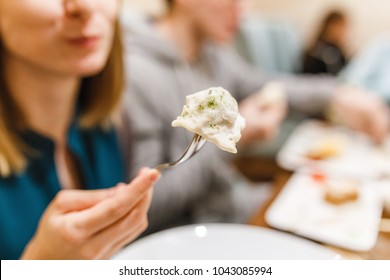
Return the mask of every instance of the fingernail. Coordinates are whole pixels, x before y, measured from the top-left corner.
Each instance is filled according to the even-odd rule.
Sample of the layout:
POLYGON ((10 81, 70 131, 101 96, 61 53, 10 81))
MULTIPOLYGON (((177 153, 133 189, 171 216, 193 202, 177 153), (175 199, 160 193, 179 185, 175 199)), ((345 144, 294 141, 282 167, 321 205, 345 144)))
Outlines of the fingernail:
POLYGON ((144 173, 149 171, 151 169, 147 167, 143 167, 139 170, 138 175, 144 174, 144 173))
POLYGON ((158 181, 158 180, 161 176, 161 174, 158 170, 154 169, 150 169, 149 172, 149 178, 148 178, 151 183, 153 184, 158 181))

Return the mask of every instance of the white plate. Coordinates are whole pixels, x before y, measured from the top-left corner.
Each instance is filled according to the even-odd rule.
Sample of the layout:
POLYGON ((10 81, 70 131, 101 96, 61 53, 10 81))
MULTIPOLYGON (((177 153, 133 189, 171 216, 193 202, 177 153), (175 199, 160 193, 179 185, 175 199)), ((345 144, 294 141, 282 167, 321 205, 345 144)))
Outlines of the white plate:
POLYGON ((200 260, 215 259, 222 260, 233 259, 231 260, 240 259, 244 260, 263 259, 269 260, 278 259, 340 259, 340 256, 329 250, 313 242, 284 233, 269 229, 245 225, 231 224, 206 224, 204 225, 193 225, 175 228, 163 231, 150 235, 135 242, 114 257, 114 259, 136 259, 140 260, 151 259, 179 260, 189 259, 200 260))
POLYGON ((327 126, 322 122, 310 120, 299 125, 277 155, 277 161, 280 166, 288 170, 293 171, 304 166, 317 165, 337 170, 362 177, 376 178, 383 174, 390 174, 390 136, 383 147, 375 147, 371 141, 364 135, 343 127, 331 126, 327 126), (336 157, 318 161, 314 161, 307 158, 308 149, 326 137, 336 138, 342 146, 341 153, 336 157))
MULTIPOLYGON (((310 174, 309 169, 302 172, 297 172, 292 176, 283 189, 266 213, 266 221, 273 227, 287 231, 322 242, 357 251, 366 251, 371 249, 376 243, 379 225, 381 218, 383 204, 379 182, 368 180, 361 180, 359 184, 359 196, 357 200, 340 205, 334 205, 329 203, 324 200, 324 184, 314 180, 310 174)), ((337 179, 333 171, 330 178, 337 179)), ((342 178, 346 175, 337 174, 342 178)))

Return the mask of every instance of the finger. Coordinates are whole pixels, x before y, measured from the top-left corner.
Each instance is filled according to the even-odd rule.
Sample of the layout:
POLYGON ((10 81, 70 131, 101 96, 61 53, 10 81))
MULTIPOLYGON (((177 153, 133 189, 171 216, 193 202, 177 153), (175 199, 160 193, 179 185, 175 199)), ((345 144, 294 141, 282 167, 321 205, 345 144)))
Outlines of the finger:
POLYGON ((387 107, 383 106, 381 111, 380 109, 377 118, 378 133, 377 138, 377 142, 379 143, 383 143, 387 137, 389 132, 390 124, 390 116, 387 107))
POLYGON ((119 245, 124 246, 123 242, 128 240, 134 236, 134 238, 140 234, 146 229, 147 223, 147 213, 151 202, 152 192, 150 191, 134 208, 134 209, 123 218, 111 225, 107 228, 99 232, 92 237, 88 246, 92 249, 97 250, 104 255, 114 254, 113 253, 119 245))
POLYGON ((114 195, 115 195, 116 188, 108 188, 110 189, 94 190, 63 190, 59 192, 56 196, 53 201, 53 208, 61 212, 62 213, 66 213, 74 211, 80 211, 89 208, 114 195))
POLYGON ((156 170, 151 170, 149 169, 142 172, 129 184, 125 187, 119 190, 116 195, 84 211, 78 213, 74 218, 74 225, 76 229, 82 231, 83 236, 90 236, 119 220, 132 210, 148 193, 148 191, 157 180, 161 174, 156 170))
POLYGON ((359 115, 356 116, 361 117, 356 119, 357 125, 357 129, 363 132, 373 139, 373 140, 377 141, 380 131, 380 114, 381 116, 380 110, 380 106, 377 106, 377 104, 373 103, 373 100, 367 100, 371 102, 365 102, 362 106, 359 115))
POLYGON ((377 114, 375 114, 370 117, 368 127, 367 129, 369 134, 377 144, 383 142, 387 135, 388 131, 388 122, 385 116, 385 115, 380 112, 377 114))
POLYGON ((149 168, 145 167, 143 167, 138 171, 137 176, 138 176, 146 172, 148 172, 149 168))

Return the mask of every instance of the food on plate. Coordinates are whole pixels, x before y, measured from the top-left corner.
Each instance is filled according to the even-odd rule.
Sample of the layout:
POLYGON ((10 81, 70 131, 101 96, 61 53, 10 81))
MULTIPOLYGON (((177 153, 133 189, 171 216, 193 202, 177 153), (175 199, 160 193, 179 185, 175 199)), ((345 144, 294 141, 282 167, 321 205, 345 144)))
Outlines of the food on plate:
POLYGON ((325 192, 324 199, 328 202, 332 204, 338 205, 357 200, 359 196, 358 185, 358 181, 351 179, 346 179, 344 180, 334 180, 325 182, 325 192))
POLYGON ((312 173, 311 171, 311 176, 312 180, 314 180, 316 182, 321 183, 325 181, 326 181, 327 177, 325 173, 320 171, 313 171, 312 173))
POLYGON ((221 149, 233 153, 237 153, 236 144, 241 137, 241 131, 245 126, 245 119, 239 114, 237 101, 232 96, 229 92, 221 87, 214 87, 186 96, 186 104, 183 108, 181 115, 171 123, 173 127, 181 126, 192 132, 199 134, 207 140, 216 144, 221 149))
POLYGON ((321 160, 326 159, 340 155, 343 149, 343 143, 340 138, 334 137, 328 137, 317 142, 307 150, 306 157, 307 157, 314 160, 321 160))

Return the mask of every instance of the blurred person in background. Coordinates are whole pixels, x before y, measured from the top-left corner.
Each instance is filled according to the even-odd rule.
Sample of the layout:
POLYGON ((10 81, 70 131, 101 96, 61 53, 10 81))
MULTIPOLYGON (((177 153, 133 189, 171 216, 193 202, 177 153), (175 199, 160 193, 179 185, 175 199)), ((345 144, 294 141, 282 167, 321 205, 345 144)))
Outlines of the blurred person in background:
MULTIPOLYGON (((282 77, 270 77, 263 73, 256 72, 243 61, 228 45, 236 33, 239 23, 239 13, 241 1, 231 0, 167 0, 168 11, 160 18, 133 22, 129 21, 125 24, 126 46, 126 64, 128 73, 127 102, 127 113, 132 116, 135 141, 133 148, 133 164, 135 168, 145 165, 152 166, 178 159, 191 141, 192 135, 181 128, 171 128, 171 122, 180 114, 187 95, 212 86, 221 86, 230 91, 239 102, 239 110, 246 119, 247 125, 242 134, 241 148, 257 141, 272 138, 276 135, 285 113, 285 101, 269 102, 265 107, 259 92, 268 81, 278 78, 282 81, 287 93, 289 107, 309 115, 317 115, 329 110, 338 116, 338 120, 357 129, 363 130, 379 141, 383 139, 388 129, 387 109, 379 99, 364 92, 344 87, 331 77, 286 76, 282 77)), ((177 224, 195 222, 226 221, 245 222, 253 210, 260 206, 255 194, 248 193, 245 199, 236 201, 232 188, 233 179, 225 158, 211 145, 207 145, 203 150, 187 163, 166 171, 156 187, 149 215, 151 232, 177 224)))
MULTIPOLYGON (((147 212, 151 198, 151 187, 160 174, 155 170, 143 169, 130 184, 120 183, 126 180, 122 155, 126 150, 120 151, 117 134, 117 116, 122 94, 123 74, 122 48, 117 17, 120 1, 107 1, 103 0, 25 1, 0 0, 0 226, 0 259, 101 259, 108 258, 139 235, 147 226, 147 212)), ((128 139, 121 139, 128 145, 128 139)))
POLYGON ((333 75, 337 75, 347 64, 347 59, 345 53, 345 47, 348 29, 348 21, 347 16, 342 10, 332 10, 324 18, 320 26, 318 34, 315 36, 315 40, 305 53, 303 63, 303 73, 307 73, 316 74, 325 73, 333 75))

